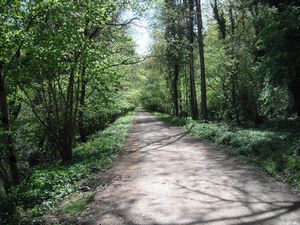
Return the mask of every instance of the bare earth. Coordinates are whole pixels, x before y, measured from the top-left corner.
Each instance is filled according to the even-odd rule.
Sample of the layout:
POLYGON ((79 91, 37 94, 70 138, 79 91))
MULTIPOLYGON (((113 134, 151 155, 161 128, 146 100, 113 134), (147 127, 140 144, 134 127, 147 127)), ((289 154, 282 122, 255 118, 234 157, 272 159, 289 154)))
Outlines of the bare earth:
POLYGON ((284 225, 300 224, 300 199, 282 184, 254 168, 242 164, 215 145, 207 143, 201 139, 187 135, 181 129, 175 128, 157 119, 148 112, 139 111, 135 119, 134 124, 128 136, 120 158, 114 167, 106 174, 111 181, 105 190, 97 192, 95 201, 89 207, 85 215, 78 219, 78 224, 115 225, 133 224, 144 225, 172 224, 177 225, 216 224, 257 224, 284 225))

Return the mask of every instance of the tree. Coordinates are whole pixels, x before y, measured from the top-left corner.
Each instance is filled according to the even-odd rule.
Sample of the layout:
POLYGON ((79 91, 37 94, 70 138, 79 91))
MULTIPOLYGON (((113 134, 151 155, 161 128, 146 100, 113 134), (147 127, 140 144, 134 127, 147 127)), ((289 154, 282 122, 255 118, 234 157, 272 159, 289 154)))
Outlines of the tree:
POLYGON ((198 109, 196 89, 195 80, 194 51, 194 0, 188 0, 188 29, 189 53, 189 59, 190 87, 190 96, 191 100, 190 102, 191 106, 192 118, 197 121, 199 114, 198 109))
MULTIPOLYGON (((17 157, 15 152, 13 136, 12 130, 11 130, 9 106, 8 99, 9 91, 7 87, 7 80, 11 77, 11 73, 13 65, 20 57, 21 52, 25 39, 25 34, 28 32, 32 25, 34 17, 25 10, 23 12, 20 1, 0 2, 0 14, 1 18, 0 27, 0 48, 2 49, 0 55, 0 116, 1 120, 0 129, 0 144, 2 152, 1 153, 2 156, 0 160, 0 176, 5 186, 6 191, 9 192, 12 185, 16 185, 20 183, 20 174, 17 162, 17 157)), ((24 5, 25 8, 27 5, 24 5)))
POLYGON ((169 78, 171 82, 171 93, 174 110, 176 116, 179 116, 179 89, 178 91, 179 85, 180 59, 181 55, 180 42, 180 35, 181 37, 180 30, 180 14, 177 9, 177 8, 181 6, 176 6, 176 1, 172 0, 166 0, 165 5, 165 12, 164 17, 166 26, 165 33, 165 38, 167 42, 166 54, 168 61, 169 78))
POLYGON ((197 19, 198 33, 198 44, 199 50, 200 64, 200 68, 201 88, 201 110, 202 118, 205 120, 209 119, 208 118, 207 104, 206 85, 206 78, 205 63, 204 50, 203 31, 202 11, 201 8, 201 0, 195 0, 196 10, 197 19))
POLYGON ((275 6, 277 8, 271 7, 265 7, 260 19, 263 23, 259 35, 258 48, 263 51, 260 66, 260 71, 267 72, 267 76, 271 77, 271 82, 276 85, 282 86, 287 85, 289 92, 292 97, 294 105, 294 111, 300 116, 300 78, 300 51, 297 47, 300 40, 299 29, 299 22, 298 18, 300 14, 299 1, 267 1, 271 6, 275 6))

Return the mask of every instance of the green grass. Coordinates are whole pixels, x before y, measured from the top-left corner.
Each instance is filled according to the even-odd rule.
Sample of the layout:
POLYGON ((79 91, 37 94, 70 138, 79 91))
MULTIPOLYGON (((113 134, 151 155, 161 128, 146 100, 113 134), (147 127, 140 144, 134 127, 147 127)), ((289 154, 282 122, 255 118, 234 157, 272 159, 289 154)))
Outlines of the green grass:
MULTIPOLYGON (((4 201, 0 203, 0 224, 26 224, 30 225, 37 224, 43 224, 43 217, 47 211, 55 211, 57 202, 74 192, 80 190, 76 182, 88 177, 92 173, 109 168, 117 156, 121 148, 128 131, 132 123, 134 113, 130 113, 120 118, 104 130, 90 137, 87 143, 79 144, 74 150, 74 157, 72 161, 66 164, 58 163, 54 166, 35 169, 22 183, 14 192, 12 196, 15 200, 11 201, 9 197, 4 201), (8 201, 13 202, 17 205, 16 210, 9 218, 6 208, 6 204, 11 205, 8 201)), ((66 211, 75 212, 83 207, 86 198, 83 198, 65 208, 66 211)))
POLYGON ((245 128, 224 123, 194 121, 189 119, 178 118, 167 114, 155 113, 157 117, 174 125, 183 127, 186 131, 195 136, 198 136, 212 141, 216 143, 229 146, 226 149, 232 154, 236 156, 241 160, 247 161, 257 165, 273 176, 277 177, 291 184, 297 192, 300 192, 300 158, 299 154, 300 144, 300 140, 299 136, 292 132, 288 132, 287 129, 281 131, 269 129, 245 128))
POLYGON ((95 193, 89 193, 87 194, 81 194, 77 195, 72 199, 63 205, 61 209, 61 213, 66 214, 68 214, 72 216, 75 216, 87 209, 87 205, 94 200, 95 195, 93 194, 95 193))

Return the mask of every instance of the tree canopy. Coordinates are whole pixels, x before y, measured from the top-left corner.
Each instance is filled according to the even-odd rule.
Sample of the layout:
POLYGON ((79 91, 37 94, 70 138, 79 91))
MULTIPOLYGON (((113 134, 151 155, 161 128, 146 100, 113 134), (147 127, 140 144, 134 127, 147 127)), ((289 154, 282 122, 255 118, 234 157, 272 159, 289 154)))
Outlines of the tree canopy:
MULTIPOLYGON (((74 160, 74 149, 82 143, 86 143, 97 131, 101 132, 121 116, 140 106, 152 111, 167 113, 179 118, 183 118, 197 121, 233 124, 240 127, 263 127, 275 123, 282 124, 298 124, 300 113, 300 1, 242 0, 147 0, 143 1, 107 0, 0 0, 0 197, 5 196, 16 211, 17 201, 13 200, 14 192, 22 192, 23 185, 30 189, 26 182, 37 168, 50 168, 57 165, 67 165, 74 160), (136 53, 136 45, 130 28, 137 25, 138 17, 146 17, 150 25, 152 43, 149 55, 141 56, 136 53)), ((115 136, 120 143, 127 130, 117 123, 121 133, 115 136)), ((293 150, 287 158, 291 157, 297 161, 299 156, 298 150, 293 150)), ((290 126, 289 132, 299 132, 299 127, 290 126)), ((14 214, 6 211, 0 218, 0 224, 3 215, 14 214)), ((115 141, 109 138, 105 139, 111 142, 115 141)))

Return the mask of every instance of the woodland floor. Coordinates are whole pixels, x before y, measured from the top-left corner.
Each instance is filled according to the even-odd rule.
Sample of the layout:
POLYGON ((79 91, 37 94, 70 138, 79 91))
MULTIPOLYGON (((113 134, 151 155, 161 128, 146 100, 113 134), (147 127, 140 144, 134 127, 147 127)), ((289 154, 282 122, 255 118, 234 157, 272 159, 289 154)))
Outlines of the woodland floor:
POLYGON ((123 224, 146 224, 150 225, 161 224, 183 224, 187 225, 204 224, 268 224, 272 225, 279 224, 300 225, 300 198, 285 186, 252 166, 244 165, 235 158, 230 156, 218 146, 198 138, 188 135, 181 130, 159 120, 148 112, 138 111, 133 126, 130 130, 119 160, 106 174, 109 182, 105 189, 97 192, 95 199, 88 208, 77 220, 78 224, 114 225, 123 224))

